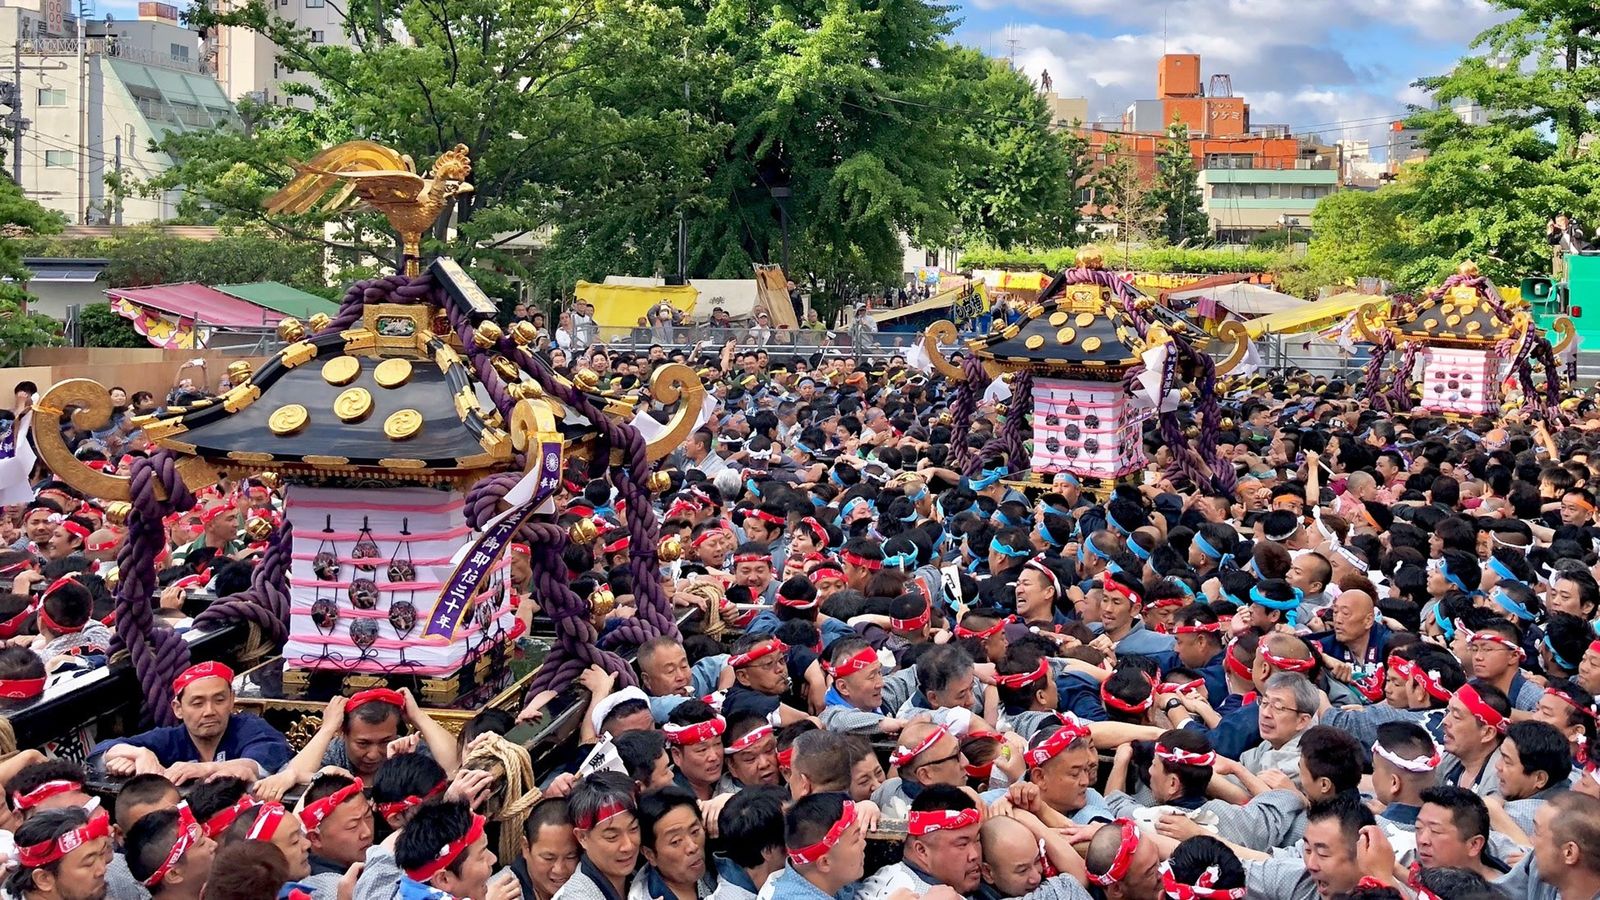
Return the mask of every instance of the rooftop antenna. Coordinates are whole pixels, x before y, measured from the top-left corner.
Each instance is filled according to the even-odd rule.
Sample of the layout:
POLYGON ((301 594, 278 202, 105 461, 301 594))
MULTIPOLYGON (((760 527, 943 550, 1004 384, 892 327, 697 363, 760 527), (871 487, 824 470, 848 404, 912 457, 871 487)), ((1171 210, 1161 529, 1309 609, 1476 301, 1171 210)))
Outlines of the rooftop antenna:
POLYGON ((1007 37, 1005 41, 1009 48, 1009 61, 1012 68, 1014 69, 1016 65, 1016 54, 1020 41, 1015 32, 1014 26, 1008 26, 1007 31, 1007 37))
POLYGON ((1163 5, 1163 55, 1166 55, 1168 51, 1168 25, 1170 17, 1170 0, 1166 0, 1163 5))

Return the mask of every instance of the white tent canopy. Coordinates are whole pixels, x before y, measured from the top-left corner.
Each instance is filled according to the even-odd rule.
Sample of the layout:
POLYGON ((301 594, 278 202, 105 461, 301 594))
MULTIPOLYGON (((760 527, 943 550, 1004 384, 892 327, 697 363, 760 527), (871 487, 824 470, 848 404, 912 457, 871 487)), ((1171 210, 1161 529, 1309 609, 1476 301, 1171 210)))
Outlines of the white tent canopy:
POLYGON ((1279 292, 1267 287, 1243 282, 1220 286, 1173 292, 1168 296, 1173 300, 1192 300, 1202 298, 1209 298, 1222 308, 1238 317, 1247 319, 1302 308, 1309 302, 1301 298, 1279 292))
MULTIPOLYGON (((757 280, 753 279, 690 279, 688 284, 698 289, 699 293, 693 315, 696 320, 708 320, 713 309, 719 307, 727 311, 732 319, 738 320, 751 318, 758 301, 757 280)), ((657 287, 665 284, 664 278, 606 275, 603 284, 610 285, 657 287)))

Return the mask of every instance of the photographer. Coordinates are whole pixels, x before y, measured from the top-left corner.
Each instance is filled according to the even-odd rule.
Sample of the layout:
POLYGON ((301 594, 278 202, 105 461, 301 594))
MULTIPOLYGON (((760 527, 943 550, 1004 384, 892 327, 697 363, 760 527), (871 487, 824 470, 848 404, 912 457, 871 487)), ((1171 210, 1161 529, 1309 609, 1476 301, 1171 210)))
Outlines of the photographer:
POLYGON ((1555 248, 1553 273, 1556 278, 1564 278, 1566 274, 1566 255, 1574 253, 1582 253, 1590 249, 1586 233, 1582 227, 1571 220, 1570 216, 1564 212, 1557 215, 1547 223, 1546 241, 1555 248))

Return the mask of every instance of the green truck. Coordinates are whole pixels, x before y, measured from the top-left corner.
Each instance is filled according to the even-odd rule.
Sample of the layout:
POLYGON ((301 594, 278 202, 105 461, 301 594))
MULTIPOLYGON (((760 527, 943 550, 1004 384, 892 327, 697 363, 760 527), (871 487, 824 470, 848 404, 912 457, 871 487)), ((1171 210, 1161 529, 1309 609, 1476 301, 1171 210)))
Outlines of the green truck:
POLYGON ((1566 281, 1558 281, 1549 277, 1536 276, 1523 278, 1520 284, 1521 298, 1530 305, 1539 326, 1549 331, 1554 331, 1556 318, 1563 316, 1570 318, 1580 341, 1579 349, 1600 349, 1600 253, 1566 255, 1566 281))

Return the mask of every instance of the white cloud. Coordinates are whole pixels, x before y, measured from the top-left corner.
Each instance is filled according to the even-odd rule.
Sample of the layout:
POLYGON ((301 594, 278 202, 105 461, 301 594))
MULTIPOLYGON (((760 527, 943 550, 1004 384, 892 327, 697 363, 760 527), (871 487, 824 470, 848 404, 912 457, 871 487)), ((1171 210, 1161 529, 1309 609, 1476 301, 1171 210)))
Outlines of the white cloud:
POLYGON ((1315 131, 1327 139, 1377 137, 1389 119, 1403 115, 1409 105, 1427 103, 1426 95, 1409 85, 1417 76, 1434 73, 1440 54, 1451 58, 1500 15, 1484 0, 1170 0, 971 0, 987 23, 1003 21, 1007 10, 1015 13, 1014 25, 998 30, 964 31, 957 38, 997 55, 1009 55, 1014 40, 1016 64, 1034 78, 1047 69, 1061 95, 1088 97, 1091 120, 1118 121, 1131 101, 1154 97, 1157 63, 1164 52, 1200 53, 1204 75, 1228 73, 1234 93, 1250 102, 1253 123, 1288 124, 1300 132, 1315 131), (1362 53, 1358 41, 1383 40, 1399 48, 1395 54, 1362 53))

